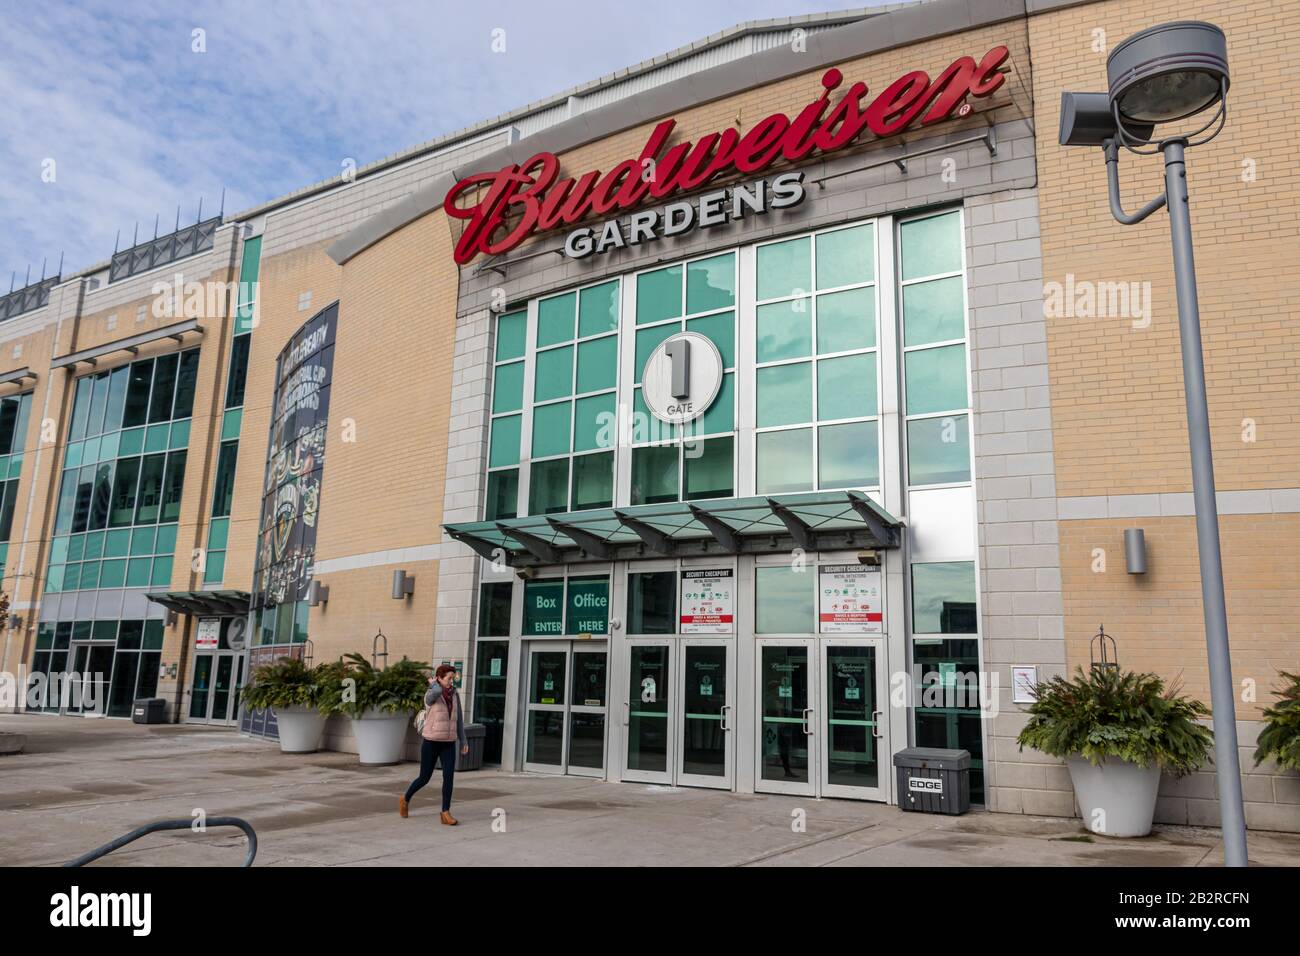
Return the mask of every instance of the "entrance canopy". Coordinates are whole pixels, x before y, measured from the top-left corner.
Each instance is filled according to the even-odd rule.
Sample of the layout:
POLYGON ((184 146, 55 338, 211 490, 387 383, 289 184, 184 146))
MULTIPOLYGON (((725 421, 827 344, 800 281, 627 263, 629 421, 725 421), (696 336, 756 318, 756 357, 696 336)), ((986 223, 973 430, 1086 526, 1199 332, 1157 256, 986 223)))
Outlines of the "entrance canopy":
POLYGON ((644 505, 443 526, 448 535, 487 559, 516 567, 672 556, 680 557, 782 552, 798 548, 808 551, 896 548, 901 543, 901 523, 860 491, 836 491, 644 505))
POLYGON ((200 617, 245 616, 249 611, 250 593, 237 590, 221 590, 219 591, 171 592, 148 593, 146 597, 150 600, 178 613, 200 617))

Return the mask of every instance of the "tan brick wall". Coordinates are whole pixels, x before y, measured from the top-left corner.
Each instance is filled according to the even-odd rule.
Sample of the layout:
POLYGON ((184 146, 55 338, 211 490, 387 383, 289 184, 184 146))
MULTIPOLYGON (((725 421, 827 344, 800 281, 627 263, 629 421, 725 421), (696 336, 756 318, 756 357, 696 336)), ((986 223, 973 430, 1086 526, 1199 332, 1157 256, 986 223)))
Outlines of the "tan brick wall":
MULTIPOLYGON (((1218 0, 1113 0, 1031 18, 1044 280, 1062 282, 1068 272, 1081 280, 1150 282, 1153 304, 1150 327, 1136 330, 1128 318, 1049 320, 1049 343, 1058 495, 1065 496, 1185 491, 1191 488, 1168 217, 1161 211, 1139 226, 1121 226, 1110 217, 1101 150, 1057 146, 1060 91, 1105 89, 1105 52, 1093 52, 1093 30, 1102 29, 1110 47, 1139 29, 1170 19, 1204 19, 1222 26, 1227 36, 1232 76, 1227 127, 1215 141, 1187 153, 1215 463, 1219 489, 1300 487, 1300 380, 1294 372, 1300 350, 1300 325, 1294 321, 1300 284, 1300 184, 1294 168, 1300 133, 1286 89, 1288 65, 1300 58, 1300 3, 1251 4, 1218 0), (1256 422, 1257 441, 1242 442, 1243 418, 1256 422), (1243 162, 1253 160, 1257 180, 1243 183, 1243 162)), ((1161 158, 1121 152, 1120 169, 1125 207, 1132 212, 1164 189, 1161 158)))

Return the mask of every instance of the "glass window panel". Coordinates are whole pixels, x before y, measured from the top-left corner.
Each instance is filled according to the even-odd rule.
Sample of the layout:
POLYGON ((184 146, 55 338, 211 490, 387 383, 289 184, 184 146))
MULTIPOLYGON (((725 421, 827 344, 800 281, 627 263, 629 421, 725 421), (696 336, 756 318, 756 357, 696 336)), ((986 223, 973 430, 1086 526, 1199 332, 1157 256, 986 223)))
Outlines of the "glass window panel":
POLYGON ((494 373, 492 408, 493 413, 516 411, 522 408, 525 364, 523 361, 497 366, 494 373))
POLYGON ((180 512, 187 455, 185 450, 173 451, 168 455, 160 521, 167 522, 178 520, 180 512))
MULTIPOLYGON (((129 529, 110 530, 105 537, 104 553, 106 557, 125 557, 129 552, 129 545, 131 533, 129 529)), ((52 556, 52 560, 64 560, 55 552, 52 556)), ((66 553, 66 538, 64 552, 66 553)))
POLYGON ((230 409, 244 406, 248 363, 251 344, 251 333, 245 333, 234 337, 232 341, 230 367, 228 373, 224 409, 230 409))
POLYGON ((756 353, 758 362, 768 362, 810 355, 812 350, 812 302, 807 297, 790 301, 760 306, 756 310, 756 353))
POLYGON ((874 280, 874 225, 866 224, 820 234, 816 237, 817 277, 817 288, 824 289, 874 280))
POLYGON ((91 403, 86 428, 86 436, 92 436, 99 435, 103 430, 104 415, 107 403, 109 384, 109 376, 107 372, 93 377, 93 385, 91 403))
POLYGON ((606 576, 575 576, 568 579, 565 634, 608 634, 609 582, 606 576))
POLYGON ((756 295, 759 300, 802 294, 811 291, 811 242, 807 236, 783 242, 759 246, 756 257, 756 295))
POLYGON ((688 426, 688 433, 708 435, 734 431, 735 373, 728 373, 724 377, 717 397, 704 414, 692 426, 688 426))
POLYGON ((212 517, 222 517, 230 514, 233 502, 233 494, 239 444, 237 440, 221 443, 219 458, 214 484, 212 517))
POLYGON ((682 265, 674 266, 639 274, 636 278, 636 324, 641 325, 682 316, 682 265))
POLYGON ((13 450, 15 425, 17 419, 20 402, 18 398, 5 398, 0 403, 0 454, 8 455, 13 450))
POLYGON ((756 373, 757 395, 757 426, 764 427, 807 422, 813 420, 812 383, 812 363, 804 362, 757 369, 756 373))
POLYGON ((570 396, 573 388, 573 346, 566 346, 536 353, 534 401, 541 401, 570 396))
POLYGON ((615 280, 579 291, 579 338, 617 330, 618 326, 618 300, 619 282, 615 280))
POLYGON ((69 539, 67 560, 72 561, 79 561, 83 558, 86 538, 85 534, 76 535, 69 539))
POLYGON ((521 311, 502 315, 497 319, 497 334, 495 360, 501 361, 523 357, 526 343, 526 312, 521 311))
POLYGON ((109 463, 103 463, 96 468, 87 528, 91 530, 98 530, 107 526, 109 508, 112 495, 113 465, 109 463))
POLYGON ((959 213, 954 212, 946 214, 908 221, 900 226, 902 276, 903 280, 961 270, 961 251, 962 253, 959 213))
POLYGON ((817 390, 818 394, 817 417, 821 421, 877 415, 876 353, 862 353, 842 357, 820 360, 817 364, 817 390))
POLYGON ((634 382, 640 384, 645 365, 650 355, 661 342, 680 331, 680 323, 670 323, 651 328, 637 331, 635 337, 634 382))
MULTIPOLYGON (((228 518, 218 518, 211 521, 209 525, 208 546, 209 550, 223 550, 227 547, 230 523, 228 518)), ((116 534, 121 534, 126 532, 112 532, 116 534)))
POLYGON ((964 344, 905 352, 907 411, 909 415, 967 408, 967 382, 964 344))
POLYGON ((110 527, 124 527, 132 524, 135 510, 136 494, 141 462, 140 458, 126 458, 118 460, 112 491, 109 522, 110 527))
POLYGON ((618 362, 617 350, 618 340, 617 336, 609 336, 581 343, 578 347, 576 393, 582 393, 615 387, 616 383, 618 362))
POLYGON ((813 438, 811 429, 795 429, 773 432, 759 433, 756 437, 756 494, 810 491, 813 486, 813 438))
POLYGON ((174 554, 179 527, 174 524, 158 527, 155 542, 154 552, 158 554, 174 554))
POLYGON ((645 504, 677 501, 679 496, 678 445, 635 447, 632 453, 631 504, 645 504))
POLYGON ((913 486, 962 482, 970 480, 970 453, 967 415, 956 415, 912 420, 907 423, 908 443, 908 468, 909 484, 913 486))
POLYGON ((119 440, 118 455, 126 455, 139 454, 143 449, 146 430, 142 428, 133 428, 119 433, 119 440))
MULTIPOLYGON (((200 354, 199 349, 191 349, 181 353, 172 415, 173 419, 189 418, 192 414, 200 354)), ((106 430, 110 427, 106 424, 106 430)))
POLYGON ((149 423, 169 421, 171 416, 179 359, 176 353, 159 357, 155 360, 153 382, 149 408, 149 423))
POLYGON ((568 480, 569 459, 565 458, 543 462, 534 462, 530 469, 529 498, 529 515, 535 515, 565 512, 568 508, 569 486, 568 480))
POLYGON ((166 456, 161 454, 147 456, 142 460, 141 479, 137 496, 135 524, 155 523, 158 519, 163 490, 163 476, 166 456))
POLYGON ((130 370, 129 365, 114 369, 110 376, 110 383, 104 422, 104 430, 108 432, 120 429, 125 402, 130 370))
POLYGON ((912 594, 913 632, 919 634, 954 633, 975 633, 977 629, 975 572, 973 561, 912 564, 912 594))
POLYGON ((612 392, 575 400, 573 447, 575 452, 614 448, 616 441, 616 395, 612 392))
MULTIPOLYGON (((13 479, 3 483, 3 502, 0 506, 0 541, 8 541, 12 530, 12 522, 15 510, 17 495, 18 479, 13 479)), ((0 557, 0 572, 2 572, 7 555, 0 557)))
MULTIPOLYGON (((170 429, 169 447, 173 449, 188 447, 192 421, 192 419, 187 418, 172 422, 170 429)), ((116 444, 116 436, 106 436, 101 439, 101 459, 107 456, 107 447, 111 440, 116 444)))
POLYGON ((134 556, 148 555, 154 553, 154 547, 157 531, 155 527, 136 528, 132 533, 132 540, 130 554, 134 556))
POLYGON ((866 287, 817 296, 817 351, 823 354, 871 347, 875 345, 875 287, 866 287))
POLYGON ((513 586, 510 581, 485 583, 480 586, 480 604, 478 626, 478 635, 508 637, 510 633, 510 617, 512 601, 513 586))
POLYGON ((514 415, 492 420, 489 466, 494 467, 514 465, 519 463, 522 416, 514 415))
POLYGON ((73 513, 72 528, 73 532, 83 532, 87 529, 92 503, 95 472, 94 466, 87 466, 80 469, 77 473, 76 496, 73 513))
POLYGON ((573 511, 611 507, 613 503, 613 473, 614 455, 612 451, 589 455, 581 455, 573 457, 572 504, 573 511))
POLYGON ((686 441, 683 445, 683 457, 684 479, 683 500, 697 500, 730 496, 734 493, 733 438, 729 436, 708 440, 686 441))
POLYGON ((154 559, 151 574, 151 584, 155 586, 170 586, 172 574, 173 556, 161 556, 154 559))
POLYGON ((15 453, 23 451, 27 447, 26 436, 33 397, 33 393, 29 392, 21 396, 18 416, 14 426, 14 432, 11 450, 15 453))
POLYGON ((130 375, 123 419, 123 427, 131 427, 145 424, 148 416, 149 398, 153 371, 154 359, 150 359, 134 363, 130 366, 130 375))
POLYGON ((725 368, 735 367, 735 330, 734 311, 690 320, 686 324, 687 330, 701 333, 710 339, 719 350, 725 368))
POLYGON ((571 403, 566 401, 547 405, 535 406, 533 412, 531 458, 543 458, 567 453, 571 450, 570 437, 570 427, 571 403))
POLYGON ((686 294, 686 313, 695 313, 733 307, 735 300, 735 257, 733 252, 706 259, 687 263, 686 294))
POLYGON ((821 489, 876 487, 879 483, 877 423, 872 421, 819 427, 818 446, 818 484, 821 489))
POLYGON ((630 573, 628 577, 627 630, 628 635, 676 634, 678 621, 676 611, 677 571, 672 571, 630 573))
POLYGON ((755 572, 755 632, 759 634, 810 634, 816 631, 814 608, 816 572, 814 568, 782 566, 770 567, 756 567, 755 572))
POLYGON ((663 421, 650 412, 645 403, 641 388, 633 391, 633 407, 632 440, 636 444, 648 442, 656 443, 676 439, 677 429, 674 424, 663 421))
POLYGON ((905 286, 902 288, 905 345, 910 346, 965 338, 963 299, 963 278, 958 276, 905 286))
POLYGON ((517 468, 508 470, 490 472, 488 476, 485 512, 485 520, 498 520, 518 517, 518 493, 519 473, 517 468))
POLYGON ((89 416, 89 410, 93 381, 88 377, 78 379, 76 387, 73 406, 73 410, 69 427, 69 441, 78 441, 86 436, 86 423, 89 416))
POLYGON ((103 588, 115 588, 124 587, 127 561, 122 559, 104 561, 102 565, 99 586, 103 588))
POLYGON ((575 337, 576 319, 576 293, 572 292, 542 300, 538 303, 538 322, 535 347, 540 348, 562 342, 570 341, 575 337))

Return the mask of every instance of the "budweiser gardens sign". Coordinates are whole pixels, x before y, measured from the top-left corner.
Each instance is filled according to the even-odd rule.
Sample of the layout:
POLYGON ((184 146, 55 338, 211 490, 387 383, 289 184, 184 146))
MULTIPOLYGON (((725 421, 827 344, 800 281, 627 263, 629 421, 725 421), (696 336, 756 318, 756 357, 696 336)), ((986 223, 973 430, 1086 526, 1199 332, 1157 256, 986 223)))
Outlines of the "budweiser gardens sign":
MULTIPOLYGON (((856 81, 841 92, 845 77, 834 67, 822 75, 820 95, 792 117, 778 112, 756 122, 743 135, 733 128, 670 144, 677 120, 668 118, 655 125, 638 155, 620 161, 607 171, 592 170, 575 177, 560 177, 560 161, 553 153, 541 152, 521 163, 465 177, 450 190, 443 206, 450 217, 466 221, 453 253, 457 264, 467 263, 480 254, 495 255, 510 251, 535 234, 577 225, 590 218, 623 214, 641 205, 692 192, 716 179, 757 173, 779 163, 796 163, 849 148, 869 133, 883 139, 917 126, 925 127, 971 111, 970 98, 988 97, 1006 81, 1002 68, 1010 54, 1005 46, 996 46, 977 61, 969 56, 959 57, 934 78, 919 69, 904 74, 870 99, 867 84, 856 81)), ((603 228, 574 231, 565 247, 569 255, 583 255, 620 245, 628 237, 607 222, 603 228)), ((787 175, 772 179, 773 208, 803 192, 798 178, 787 175)), ((668 218, 649 220, 642 215, 641 241, 657 226, 670 235, 668 218)), ((721 205, 723 213, 737 205, 734 200, 721 205)))

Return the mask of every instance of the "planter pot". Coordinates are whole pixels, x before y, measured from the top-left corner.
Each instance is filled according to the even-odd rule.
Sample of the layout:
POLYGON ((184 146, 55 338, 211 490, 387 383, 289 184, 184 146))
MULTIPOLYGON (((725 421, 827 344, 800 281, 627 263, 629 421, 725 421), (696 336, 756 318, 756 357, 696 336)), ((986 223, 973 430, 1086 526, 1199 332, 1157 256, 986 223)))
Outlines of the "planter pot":
POLYGON ((1067 762, 1079 808, 1088 829, 1097 834, 1114 837, 1141 837, 1150 834, 1160 781, 1160 767, 1156 762, 1145 768, 1114 758, 1106 758, 1101 765, 1093 765, 1083 757, 1071 756, 1067 762))
POLYGON ((318 750, 327 717, 312 708, 296 705, 289 707, 275 709, 280 747, 283 753, 311 753, 318 750))
POLYGON ((403 759, 408 726, 411 726, 412 714, 405 712, 395 714, 371 710, 358 717, 351 718, 352 729, 357 744, 360 763, 364 765, 398 764, 403 759))

